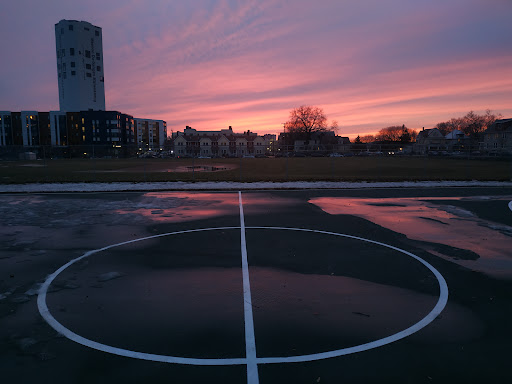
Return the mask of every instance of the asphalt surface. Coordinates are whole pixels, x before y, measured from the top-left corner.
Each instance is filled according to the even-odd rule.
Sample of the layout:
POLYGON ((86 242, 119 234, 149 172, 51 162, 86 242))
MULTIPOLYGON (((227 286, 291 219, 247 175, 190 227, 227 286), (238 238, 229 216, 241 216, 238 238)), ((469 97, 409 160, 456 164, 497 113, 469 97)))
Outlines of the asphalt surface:
POLYGON ((143 383, 398 383, 511 382, 510 366, 512 275, 512 211, 507 207, 512 198, 512 189, 499 188, 404 189, 283 191, 242 192, 243 221, 241 225, 239 193, 227 192, 82 193, 0 195, 0 374, 2 383, 143 383), (428 325, 390 343, 359 352, 356 347, 395 336, 429 316, 443 292, 435 273, 409 254, 419 257, 440 273, 448 288, 448 303, 428 325), (96 251, 64 268, 49 285, 44 302, 53 318, 76 339, 54 329, 41 315, 37 296, 49 276, 62 266, 92 251, 96 251), (247 253, 250 295, 244 291, 243 260, 244 247, 247 253), (322 353, 354 347, 355 353, 323 359, 322 353), (407 217, 400 227, 388 226, 389 216, 407 217), (252 315, 254 340, 247 336, 248 306, 252 315), (78 338, 103 345, 98 350, 75 342, 78 338), (254 342, 256 359, 246 358, 246 346, 254 342), (248 377, 247 370, 251 364, 257 367, 258 378, 248 377), (142 360, 151 356, 172 362, 142 360), (476 239, 477 247, 463 236, 476 239), (245 243, 241 237, 241 228, 245 227, 245 243), (355 214, 365 205, 367 213, 355 214), (294 358, 314 361, 291 362, 294 358), (460 224, 465 232, 456 235, 460 224))

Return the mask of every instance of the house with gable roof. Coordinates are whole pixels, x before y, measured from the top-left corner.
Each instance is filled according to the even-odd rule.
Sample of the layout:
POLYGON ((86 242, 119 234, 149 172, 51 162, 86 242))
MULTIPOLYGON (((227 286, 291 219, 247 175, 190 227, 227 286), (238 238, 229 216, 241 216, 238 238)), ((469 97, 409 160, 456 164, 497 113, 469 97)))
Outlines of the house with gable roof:
POLYGON ((427 129, 423 128, 423 130, 418 133, 415 144, 413 145, 413 149, 414 153, 423 154, 427 154, 432 151, 447 151, 447 145, 445 136, 437 128, 427 129))
POLYGON ((512 154, 512 118, 504 119, 497 120, 487 128, 487 130, 483 132, 483 141, 481 150, 489 154, 500 155, 507 155, 512 154))

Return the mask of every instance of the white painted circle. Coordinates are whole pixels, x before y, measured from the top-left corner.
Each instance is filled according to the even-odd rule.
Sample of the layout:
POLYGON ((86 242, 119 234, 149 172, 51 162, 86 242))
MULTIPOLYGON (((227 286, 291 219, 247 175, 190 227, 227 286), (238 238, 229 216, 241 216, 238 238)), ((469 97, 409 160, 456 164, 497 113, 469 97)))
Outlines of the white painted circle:
MULTIPOLYGON (((228 358, 224 359, 210 358, 188 358, 164 355, 152 354, 119 348, 100 343, 83 337, 66 328, 52 316, 46 303, 46 296, 50 285, 57 276, 71 265, 96 253, 116 247, 145 240, 174 235, 197 232, 220 230, 242 229, 240 227, 218 227, 171 232, 132 240, 115 244, 87 252, 81 256, 70 261, 61 267, 48 277, 39 290, 37 303, 40 314, 51 327, 64 336, 73 341, 93 349, 121 356, 151 361, 193 365, 207 365, 211 366, 222 365, 247 365, 247 358, 228 358)), ((285 230, 325 234, 358 240, 386 247, 397 251, 409 256, 418 261, 430 270, 436 278, 439 284, 440 294, 437 302, 433 309, 422 319, 408 328, 392 335, 375 341, 351 347, 319 353, 284 357, 257 357, 257 364, 304 362, 341 356, 364 351, 379 347, 400 340, 417 332, 432 322, 445 308, 448 298, 448 289, 445 279, 432 265, 412 253, 390 245, 372 240, 355 236, 319 230, 282 227, 246 227, 246 230, 256 229, 275 230, 285 230)))

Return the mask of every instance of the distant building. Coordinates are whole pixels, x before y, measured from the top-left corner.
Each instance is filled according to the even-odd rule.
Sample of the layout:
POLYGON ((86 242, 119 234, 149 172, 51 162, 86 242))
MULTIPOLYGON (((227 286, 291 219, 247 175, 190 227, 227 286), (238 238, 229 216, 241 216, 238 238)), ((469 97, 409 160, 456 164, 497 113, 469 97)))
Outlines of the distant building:
POLYGON ((84 21, 68 20, 62 20, 55 25, 55 29, 59 99, 60 111, 105 110, 104 69, 103 63, 102 32, 101 28, 84 21))
POLYGON ((224 157, 235 156, 239 157, 248 156, 264 155, 266 151, 265 139, 253 132, 249 131, 242 133, 235 133, 231 127, 217 131, 199 131, 187 126, 183 132, 177 132, 173 133, 173 150, 176 157, 185 156, 224 157))
POLYGON ((447 148, 445 136, 436 128, 428 129, 424 129, 418 133, 415 144, 413 145, 413 149, 415 153, 422 154, 426 154, 430 151, 445 151, 447 148))
POLYGON ((274 154, 277 148, 276 149, 277 145, 276 135, 274 134, 264 134, 263 137, 265 144, 265 149, 266 153, 270 154, 274 154))
POLYGON ((483 134, 483 145, 482 150, 486 152, 486 153, 498 155, 512 154, 512 118, 508 119, 503 119, 497 120, 486 129, 483 134))
POLYGON ((167 126, 165 121, 161 120, 143 119, 137 118, 135 119, 136 135, 136 139, 137 145, 140 151, 163 149, 165 141, 167 138, 167 126))
POLYGON ((459 130, 454 130, 450 132, 445 136, 445 141, 448 152, 461 151, 465 151, 470 149, 470 138, 461 131, 459 130))
POLYGON ((105 111, 104 76, 102 42, 102 29, 85 21, 61 20, 55 27, 58 81, 60 110, 47 112, 33 111, 22 111, 18 112, 0 111, 0 147, 3 153, 11 154, 21 149, 15 147, 30 147, 41 156, 51 153, 61 156, 124 156, 135 155, 139 147, 143 151, 162 149, 167 136, 166 122, 162 120, 136 119, 132 116, 118 111, 105 111))
POLYGON ((50 112, 24 111, 18 112, 0 111, 0 146, 30 146, 51 145, 50 112))
POLYGON ((318 132, 311 132, 309 140, 294 140, 290 144, 290 139, 287 133, 280 133, 279 138, 279 151, 282 153, 291 152, 303 152, 308 153, 319 152, 323 153, 336 152, 342 153, 349 152, 351 148, 350 138, 338 136, 334 131, 320 131, 318 132))
POLYGON ((86 147, 92 148, 94 145, 98 151, 108 152, 113 148, 123 148, 123 155, 127 154, 125 150, 135 153, 136 140, 135 135, 135 122, 132 116, 116 111, 83 111, 75 112, 53 111, 48 112, 28 111, 14 112, 2 111, 0 115, 0 147, 18 146, 23 147, 50 147, 54 148, 73 147, 79 152, 86 147))

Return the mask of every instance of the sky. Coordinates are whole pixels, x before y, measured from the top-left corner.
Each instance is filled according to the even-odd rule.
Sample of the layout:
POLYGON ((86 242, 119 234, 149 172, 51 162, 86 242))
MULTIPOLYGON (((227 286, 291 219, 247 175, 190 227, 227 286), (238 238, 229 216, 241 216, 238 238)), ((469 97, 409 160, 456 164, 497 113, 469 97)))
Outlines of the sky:
POLYGON ((512 115, 512 0, 198 0, 189 1, 139 0, 5 0, 0 3, 0 50, 1 54, 0 109, 10 111, 31 110, 46 111, 59 110, 54 25, 61 19, 84 20, 102 28, 103 38, 106 107, 141 118, 162 119, 167 122, 169 133, 183 130, 187 125, 200 130, 218 130, 232 126, 235 132, 250 130, 260 134, 281 132, 291 110, 302 105, 314 105, 323 109, 329 121, 336 120, 339 127, 338 134, 354 138, 358 135, 372 134, 387 126, 404 124, 411 129, 429 128, 440 122, 464 115, 471 110, 482 114, 487 108, 506 118, 512 115))

